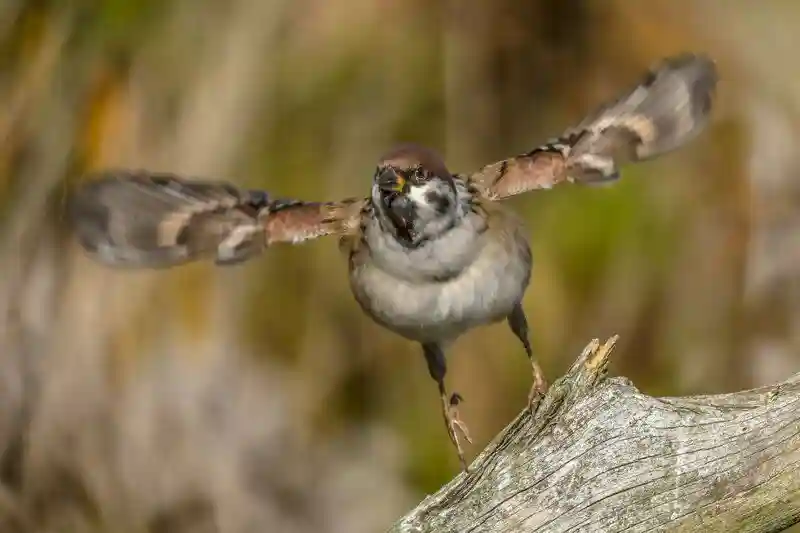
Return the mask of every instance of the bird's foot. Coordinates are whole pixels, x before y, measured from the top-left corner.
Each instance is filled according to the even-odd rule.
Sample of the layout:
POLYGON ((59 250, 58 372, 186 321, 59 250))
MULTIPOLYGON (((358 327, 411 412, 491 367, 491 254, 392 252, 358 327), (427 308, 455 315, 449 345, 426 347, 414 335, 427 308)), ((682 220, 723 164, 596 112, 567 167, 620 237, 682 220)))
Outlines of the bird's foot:
POLYGON ((463 471, 468 471, 463 449, 459 435, 460 434, 468 443, 473 444, 468 429, 464 421, 459 418, 458 404, 464 399, 457 393, 453 393, 448 400, 447 395, 442 395, 442 403, 443 413, 447 429, 451 440, 456 448, 463 471))
POLYGON ((548 385, 541 368, 536 361, 532 361, 532 365, 533 383, 530 390, 528 400, 528 408, 532 419, 535 415, 541 401, 544 397, 548 389, 548 385))

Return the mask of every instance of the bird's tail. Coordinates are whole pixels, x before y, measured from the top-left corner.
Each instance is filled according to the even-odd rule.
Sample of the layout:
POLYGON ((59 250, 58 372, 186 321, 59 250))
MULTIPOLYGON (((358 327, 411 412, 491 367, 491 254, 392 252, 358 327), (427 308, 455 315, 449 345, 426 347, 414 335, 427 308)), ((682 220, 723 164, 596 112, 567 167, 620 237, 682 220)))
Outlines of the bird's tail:
POLYGON ((678 148, 698 135, 708 123, 718 75, 715 63, 706 56, 694 54, 682 54, 665 59, 653 66, 639 83, 616 100, 601 107, 574 127, 569 129, 552 144, 560 144, 567 156, 565 160, 567 177, 572 181, 580 183, 611 182, 619 177, 619 167, 627 162, 641 161, 658 156, 678 148))

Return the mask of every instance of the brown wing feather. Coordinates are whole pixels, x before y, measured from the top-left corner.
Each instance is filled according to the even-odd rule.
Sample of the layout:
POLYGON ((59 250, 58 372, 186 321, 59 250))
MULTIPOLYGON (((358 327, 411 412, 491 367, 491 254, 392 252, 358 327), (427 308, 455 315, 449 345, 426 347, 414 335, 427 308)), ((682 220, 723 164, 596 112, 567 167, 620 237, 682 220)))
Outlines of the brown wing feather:
POLYGON ((482 191, 489 199, 500 199, 536 189, 546 189, 565 181, 584 183, 608 182, 618 179, 620 166, 629 162, 642 161, 675 150, 697 136, 709 122, 713 96, 718 78, 715 63, 703 55, 683 54, 665 59, 651 68, 643 79, 619 98, 600 107, 576 126, 567 130, 561 136, 522 155, 491 164, 465 177, 475 187, 482 191))
POLYGON ((69 209, 77 240, 90 255, 108 265, 137 268, 164 268, 195 260, 210 259, 221 265, 239 263, 258 254, 270 245, 279 242, 295 243, 325 235, 349 231, 360 214, 359 200, 349 200, 339 203, 312 203, 290 200, 272 200, 266 192, 240 189, 227 182, 190 179, 162 173, 145 172, 110 171, 88 179, 70 198, 69 209))
POLYGON ((368 201, 366 198, 349 198, 338 202, 313 203, 293 201, 273 204, 263 219, 263 223, 266 230, 268 245, 281 242, 295 243, 327 235, 343 235, 353 232, 359 227, 361 214, 368 201))

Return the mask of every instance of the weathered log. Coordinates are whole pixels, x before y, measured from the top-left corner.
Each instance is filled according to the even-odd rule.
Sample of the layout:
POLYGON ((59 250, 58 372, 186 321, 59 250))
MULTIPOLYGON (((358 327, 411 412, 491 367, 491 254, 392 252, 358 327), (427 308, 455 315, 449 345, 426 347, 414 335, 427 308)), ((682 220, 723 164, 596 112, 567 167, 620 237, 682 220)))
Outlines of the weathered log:
POLYGON ((729 394, 675 398, 653 398, 642 393, 626 378, 607 378, 607 367, 616 337, 601 345, 597 340, 590 343, 566 375, 553 384, 532 420, 526 409, 474 460, 468 473, 462 473, 392 526, 390 533, 608 532, 679 531, 704 532, 779 532, 800 520, 800 373, 777 385, 729 394))

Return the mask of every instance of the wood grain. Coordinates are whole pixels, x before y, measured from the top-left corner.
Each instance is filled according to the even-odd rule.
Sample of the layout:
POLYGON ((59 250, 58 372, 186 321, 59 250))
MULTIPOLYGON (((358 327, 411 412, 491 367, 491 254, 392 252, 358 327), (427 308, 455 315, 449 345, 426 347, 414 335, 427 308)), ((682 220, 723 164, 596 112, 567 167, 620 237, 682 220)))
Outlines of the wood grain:
POLYGON ((565 376, 554 383, 533 422, 525 410, 476 458, 468 473, 461 474, 391 527, 390 533, 634 532, 673 531, 704 532, 778 532, 800 520, 800 373, 777 385, 724 395, 658 399, 641 393, 627 378, 608 378, 605 373, 615 337, 603 345, 593 340, 565 376))

